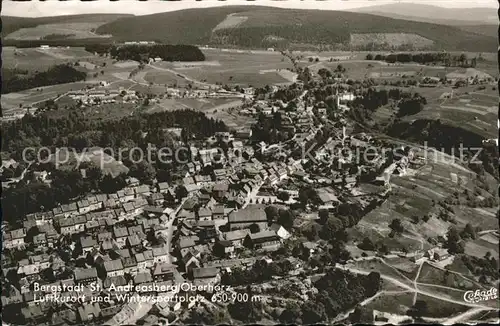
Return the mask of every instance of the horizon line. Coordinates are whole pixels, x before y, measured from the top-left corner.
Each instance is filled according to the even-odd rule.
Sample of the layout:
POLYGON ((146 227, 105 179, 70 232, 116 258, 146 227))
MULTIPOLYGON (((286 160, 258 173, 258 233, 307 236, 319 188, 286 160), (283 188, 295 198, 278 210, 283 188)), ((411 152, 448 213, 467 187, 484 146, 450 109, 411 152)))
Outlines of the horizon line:
POLYGON ((193 1, 186 0, 169 2, 165 1, 145 2, 132 0, 110 1, 92 1, 92 6, 79 1, 49 2, 25 2, 11 1, 3 1, 2 16, 26 18, 69 16, 96 14, 106 15, 121 14, 135 16, 143 16, 184 10, 242 6, 265 7, 287 9, 306 10, 341 11, 349 12, 372 7, 374 8, 394 4, 401 4, 429 6, 452 10, 457 9, 498 9, 498 1, 495 7, 490 0, 477 1, 472 8, 470 1, 453 1, 443 0, 439 1, 413 0, 383 0, 379 1, 369 0, 312 0, 308 1, 300 0, 270 0, 250 1, 242 0, 220 1, 213 0, 193 1), (122 2, 128 3, 125 9, 122 2))

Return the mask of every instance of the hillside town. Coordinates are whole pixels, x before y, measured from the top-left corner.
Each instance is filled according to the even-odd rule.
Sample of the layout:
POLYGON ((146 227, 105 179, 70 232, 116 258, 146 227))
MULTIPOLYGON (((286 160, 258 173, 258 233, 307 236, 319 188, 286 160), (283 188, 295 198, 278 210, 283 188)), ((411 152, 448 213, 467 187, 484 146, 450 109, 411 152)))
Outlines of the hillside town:
POLYGON ((495 47, 497 27, 485 14, 489 8, 452 8, 411 3, 381 5, 341 4, 350 10, 304 10, 287 4, 239 6, 178 2, 166 11, 111 2, 78 13, 79 3, 49 13, 46 5, 5 2, 9 15, 3 15, 3 69, 0 166, 2 225, 1 282, 2 326, 37 325, 302 325, 498 324, 499 251, 498 142, 498 65, 495 47))
MULTIPOLYGON (((313 242, 297 243, 296 227, 310 219, 317 220, 343 206, 353 206, 365 213, 382 203, 388 194, 390 173, 402 174, 413 160, 411 151, 396 163, 383 156, 377 157, 353 169, 349 157, 343 157, 342 150, 362 150, 375 143, 368 137, 358 139, 347 134, 345 123, 341 129, 329 129, 326 108, 320 104, 308 107, 302 91, 295 101, 296 110, 281 108, 265 100, 257 100, 246 110, 260 117, 256 130, 269 119, 280 119, 278 128, 290 138, 283 142, 251 142, 252 130, 233 132, 217 132, 203 141, 195 140, 189 146, 191 161, 179 168, 183 177, 173 183, 153 181, 145 185, 134 177, 128 177, 124 188, 114 193, 95 193, 58 207, 29 214, 16 225, 4 225, 2 269, 7 290, 2 296, 2 303, 8 314, 20 315, 27 322, 46 322, 57 325, 91 322, 119 324, 132 319, 138 311, 149 305, 144 312, 155 309, 173 321, 194 306, 202 304, 218 293, 209 287, 224 283, 234 269, 251 269, 258 261, 287 263, 288 273, 308 279, 314 268, 308 261, 286 256, 282 249, 292 243, 311 254, 321 252, 328 249, 313 242), (133 304, 119 300, 124 293, 165 297, 190 297, 197 294, 194 300, 133 304), (356 185, 368 174, 382 178, 378 192, 362 195, 356 185), (319 145, 303 154, 295 152, 317 141, 319 145), (87 300, 70 301, 76 294, 87 293, 87 300), (195 291, 187 290, 181 284, 193 284, 195 291), (58 303, 44 298, 48 295, 56 295, 58 303), (43 286, 56 292, 36 290, 43 286), (336 131, 327 137, 326 130, 336 131), (81 286, 81 290, 71 290, 81 286)), ((346 105, 354 96, 336 96, 335 105, 342 110, 334 117, 341 126, 345 119, 341 117, 350 109, 346 105)), ((50 173, 37 173, 39 180, 50 183, 50 173)), ((427 256, 431 259, 443 259, 437 252, 427 256)), ((181 134, 182 128, 170 128, 170 132, 181 134)), ((418 259, 426 253, 420 252, 418 259)))

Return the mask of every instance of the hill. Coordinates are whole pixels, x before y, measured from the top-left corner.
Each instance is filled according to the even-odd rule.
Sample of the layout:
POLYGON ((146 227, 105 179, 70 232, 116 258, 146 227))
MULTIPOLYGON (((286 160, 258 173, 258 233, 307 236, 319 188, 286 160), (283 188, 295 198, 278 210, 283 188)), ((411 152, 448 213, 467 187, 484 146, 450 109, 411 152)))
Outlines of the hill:
POLYGON ((498 17, 497 10, 493 8, 445 8, 437 6, 412 3, 395 3, 393 4, 379 5, 348 10, 353 12, 373 14, 393 18, 424 22, 435 23, 446 25, 472 25, 487 24, 498 25, 498 17))
POLYGON ((408 44, 415 38, 425 39, 424 44, 433 44, 432 49, 447 50, 494 52, 497 46, 496 38, 464 31, 456 27, 396 19, 361 13, 333 11, 284 9, 265 7, 232 6, 219 8, 190 9, 172 12, 121 18, 101 26, 95 32, 99 34, 110 34, 119 41, 132 40, 159 40, 173 44, 208 44, 218 46, 226 46, 260 48, 300 45, 315 47, 345 49, 359 49, 359 46, 352 48, 351 41, 361 34, 376 33, 380 43, 378 46, 396 49, 403 43, 408 44), (395 35, 397 40, 392 44, 386 44, 388 40, 393 40, 395 35), (390 34, 389 37, 378 37, 381 34, 390 34))
POLYGON ((499 28, 498 24, 494 25, 489 25, 484 24, 480 25, 468 25, 456 26, 459 28, 465 31, 478 34, 489 36, 493 37, 498 38, 499 34, 499 28))
POLYGON ((101 25, 111 22, 119 18, 130 17, 133 15, 121 14, 84 14, 82 15, 75 15, 57 16, 33 18, 9 16, 2 16, 2 29, 1 34, 4 39, 38 39, 47 36, 68 35, 72 34, 76 36, 82 36, 90 37, 87 35, 76 35, 86 31, 91 35, 95 29, 101 25))

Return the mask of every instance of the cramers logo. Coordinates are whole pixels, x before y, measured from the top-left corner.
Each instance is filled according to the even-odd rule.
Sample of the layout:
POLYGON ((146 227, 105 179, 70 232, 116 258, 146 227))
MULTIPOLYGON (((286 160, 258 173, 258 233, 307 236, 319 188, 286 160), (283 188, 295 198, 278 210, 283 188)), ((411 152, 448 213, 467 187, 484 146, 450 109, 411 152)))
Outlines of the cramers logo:
POLYGON ((483 290, 469 291, 465 292, 464 297, 464 301, 470 303, 476 303, 489 300, 496 299, 498 298, 498 289, 493 287, 488 290, 483 290))

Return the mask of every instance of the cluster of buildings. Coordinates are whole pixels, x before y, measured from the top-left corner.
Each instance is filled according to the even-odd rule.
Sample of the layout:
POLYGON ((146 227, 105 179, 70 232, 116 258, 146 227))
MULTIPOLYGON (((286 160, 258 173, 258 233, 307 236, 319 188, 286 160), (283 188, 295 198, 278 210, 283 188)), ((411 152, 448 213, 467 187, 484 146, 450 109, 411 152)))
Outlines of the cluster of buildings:
MULTIPOLYGON (((272 200, 276 201, 277 186, 302 168, 300 162, 279 163, 263 163, 254 157, 254 149, 234 134, 221 132, 207 138, 202 146, 191 146, 192 161, 186 165, 184 177, 176 182, 156 182, 152 185, 141 184, 137 179, 129 177, 125 188, 111 194, 91 194, 67 204, 27 215, 20 226, 2 228, 4 255, 2 262, 4 290, 1 298, 3 306, 21 315, 26 322, 47 322, 60 325, 87 322, 102 322, 123 309, 123 305, 114 300, 103 302, 78 301, 61 303, 48 300, 41 302, 36 299, 45 295, 34 290, 34 284, 57 285, 82 285, 88 298, 110 296, 115 299, 118 294, 112 286, 159 284, 178 284, 186 281, 197 285, 219 283, 221 273, 230 272, 232 266, 241 266, 240 253, 250 251, 255 253, 256 258, 279 248, 284 240, 292 235, 283 226, 269 223, 264 208, 272 200), (214 150, 213 145, 221 142, 231 143, 232 150, 222 154, 214 150)), ((181 309, 181 304, 168 305, 157 303, 159 310, 181 309)), ((76 292, 62 290, 55 293, 60 297, 72 297, 76 292)), ((161 295, 161 290, 151 290, 148 294, 161 295)), ((246 261, 245 266, 250 266, 252 261, 246 261)))
POLYGON ((138 98, 135 91, 128 90, 122 89, 117 90, 97 89, 84 89, 86 90, 72 91, 68 92, 67 96, 76 101, 81 101, 85 105, 96 105, 110 103, 116 103, 118 99, 118 101, 128 102, 137 100, 138 98))
MULTIPOLYGON (((189 147, 190 161, 175 172, 176 178, 169 182, 153 180, 152 184, 143 184, 137 179, 129 176, 126 188, 110 194, 90 194, 73 202, 27 215, 19 225, 2 227, 4 252, 2 262, 3 280, 2 304, 10 312, 21 316, 26 323, 50 323, 56 325, 87 323, 103 323, 127 308, 116 299, 123 293, 157 296, 182 292, 168 287, 178 284, 211 285, 220 283, 222 273, 231 273, 233 267, 248 268, 257 260, 266 258, 270 252, 276 251, 292 236, 290 227, 271 221, 265 206, 275 203, 285 208, 299 200, 299 190, 306 184, 315 191, 319 207, 314 208, 333 211, 341 202, 341 195, 351 191, 364 169, 371 168, 378 170, 384 166, 386 158, 381 156, 364 166, 355 162, 355 158, 338 156, 338 150, 366 148, 370 146, 369 137, 347 137, 345 128, 335 128, 336 134, 300 158, 292 155, 295 150, 311 142, 328 122, 320 105, 311 106, 304 99, 305 92, 296 99, 296 109, 286 111, 283 105, 258 100, 251 109, 272 119, 275 112, 281 112, 280 131, 290 134, 290 140, 282 144, 250 143, 251 131, 217 132, 210 137, 193 141, 189 147), (36 284, 51 286, 59 297, 74 297, 76 292, 66 289, 80 285, 88 298, 111 298, 111 300, 65 302, 47 300, 42 302, 36 299, 48 293, 36 290, 36 284), (116 286, 133 286, 127 290, 115 290, 116 286), (342 163, 342 167, 333 166, 334 159, 342 163)), ((109 98, 135 96, 129 92, 90 90, 83 92, 73 92, 69 95, 85 103, 102 103, 109 98)), ((166 312, 179 310, 184 306, 177 302, 159 302, 154 305, 160 311, 166 312)), ((388 176, 396 170, 403 174, 412 157, 406 158, 384 170, 388 176)), ((341 101, 353 101, 353 95, 347 93, 337 96, 337 107, 343 111, 341 101)), ((442 255, 436 250, 427 255, 440 261, 442 255)), ((180 137, 183 129, 171 127, 170 132, 180 137)), ((317 249, 314 244, 308 243, 303 246, 311 252, 317 249)))

